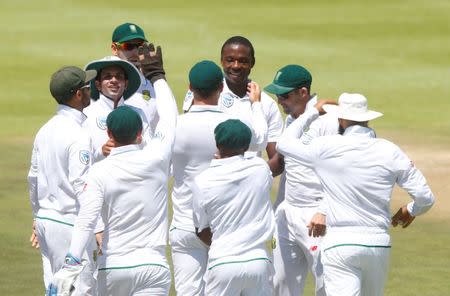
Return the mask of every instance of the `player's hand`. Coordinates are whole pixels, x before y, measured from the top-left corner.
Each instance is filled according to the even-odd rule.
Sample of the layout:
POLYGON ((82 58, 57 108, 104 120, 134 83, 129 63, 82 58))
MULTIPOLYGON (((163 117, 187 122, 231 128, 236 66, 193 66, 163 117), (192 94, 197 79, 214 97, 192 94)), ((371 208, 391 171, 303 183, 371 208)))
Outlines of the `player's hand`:
POLYGON ((115 143, 113 139, 109 139, 102 147, 102 153, 105 157, 109 156, 110 153, 112 149, 113 148, 115 147, 115 143))
POLYGON ((34 248, 39 249, 40 246, 39 243, 35 228, 35 221, 33 221, 32 229, 32 233, 30 238, 31 246, 34 248))
POLYGON ((323 105, 327 104, 336 105, 337 105, 337 102, 335 100, 327 99, 319 99, 315 105, 314 106, 318 111, 321 116, 327 112, 323 109, 323 105))
POLYGON ((404 228, 408 227, 411 224, 415 218, 415 216, 410 215, 410 214, 407 209, 406 205, 404 206, 402 206, 392 218, 392 219, 391 223, 393 227, 396 227, 397 225, 401 225, 403 229, 404 228))
POLYGON ((255 82, 249 82, 247 85, 247 89, 250 101, 252 102, 250 103, 260 102, 261 100, 261 93, 260 86, 255 82))
POLYGON ((326 216, 320 213, 316 213, 312 218, 310 222, 307 226, 308 230, 308 235, 311 236, 315 237, 324 236, 326 232, 326 216))
POLYGON ((153 44, 144 43, 143 45, 139 47, 138 52, 141 70, 143 74, 147 79, 151 81, 152 84, 159 79, 165 79, 165 72, 163 68, 163 63, 161 47, 157 45, 156 52, 153 44))
POLYGON ((81 260, 72 256, 71 254, 67 254, 65 258, 65 262, 62 268, 57 272, 55 274, 48 288, 46 296, 69 296, 73 290, 73 284, 79 275, 87 264, 87 260, 81 260))
POLYGON ((97 246, 97 253, 100 257, 102 254, 102 247, 103 235, 103 231, 96 233, 95 235, 97 246))

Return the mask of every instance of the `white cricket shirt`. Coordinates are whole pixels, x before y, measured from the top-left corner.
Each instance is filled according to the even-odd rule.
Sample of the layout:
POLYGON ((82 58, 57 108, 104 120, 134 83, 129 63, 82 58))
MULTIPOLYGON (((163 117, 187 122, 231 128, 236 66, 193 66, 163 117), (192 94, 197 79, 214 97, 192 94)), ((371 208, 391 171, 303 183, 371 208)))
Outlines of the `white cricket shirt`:
MULTIPOLYGON (((83 125, 83 126, 88 132, 92 139, 93 151, 94 151, 93 158, 93 162, 96 162, 105 158, 102 152, 102 147, 109 139, 107 132, 107 127, 106 120, 109 113, 113 111, 114 102, 100 93, 97 101, 93 102, 87 107, 83 111, 87 118, 83 125)), ((142 134, 143 140, 141 146, 144 146, 152 137, 149 121, 142 110, 129 104, 127 99, 124 102, 123 96, 119 101, 117 107, 125 105, 129 106, 140 115, 143 123, 143 129, 142 134)))
POLYGON ((274 216, 270 199, 270 191, 272 183, 272 174, 266 162, 257 156, 247 157, 240 155, 233 157, 221 159, 215 159, 211 161, 210 167, 195 178, 193 202, 194 220, 195 227, 200 231, 207 227, 211 227, 212 237, 212 243, 209 250, 209 268, 232 261, 251 260, 262 258, 269 259, 264 243, 272 237, 275 225, 274 216))
MULTIPOLYGON (((241 120, 254 130, 255 142, 251 144, 249 151, 261 151, 265 149, 267 145, 267 142, 276 142, 278 138, 281 134, 283 129, 283 120, 282 118, 276 102, 267 94, 265 92, 261 92, 261 102, 263 116, 267 126, 267 136, 265 141, 263 141, 264 130, 259 119, 255 117, 255 104, 252 104, 247 93, 244 97, 240 97, 232 92, 228 87, 224 78, 224 87, 219 99, 218 103, 220 110, 231 115, 236 118, 241 120)), ((183 104, 183 110, 188 111, 192 104, 193 97, 192 92, 188 91, 183 104)))
POLYGON ((81 127, 86 117, 82 112, 65 105, 58 105, 57 112, 38 132, 35 138, 32 154, 31 165, 28 175, 30 198, 34 217, 43 216, 40 218, 55 219, 60 222, 72 224, 78 211, 77 197, 81 194, 84 184, 84 177, 91 163, 92 147, 90 138, 87 132, 81 127))
POLYGON ((74 227, 70 252, 74 256, 80 258, 89 236, 92 232, 96 218, 101 214, 105 227, 103 242, 103 255, 98 257, 99 269, 118 268, 125 268, 139 265, 156 264, 168 267, 165 255, 168 227, 167 200, 167 193, 168 171, 174 142, 177 110, 175 100, 170 89, 165 80, 161 79, 155 82, 155 87, 157 106, 160 117, 155 133, 148 145, 141 149, 136 145, 130 145, 113 148, 110 155, 102 161, 95 163, 91 168, 86 179, 86 185, 80 197, 80 211, 74 227))
POLYGON ((194 179, 197 175, 208 167, 217 150, 215 142, 214 130, 218 124, 230 118, 230 116, 219 110, 218 106, 204 105, 193 105, 188 112, 178 117, 177 124, 175 141, 172 158, 172 164, 174 180, 172 194, 173 214, 172 227, 174 227, 188 231, 195 232, 192 216, 192 193, 191 189, 194 179))
MULTIPOLYGON (((285 164, 285 174, 286 178, 284 196, 285 201, 291 205, 298 207, 314 207, 319 205, 323 197, 323 189, 319 179, 314 171, 310 168, 303 165, 294 158, 287 156, 284 158, 285 164)), ((338 129, 339 125, 338 120, 334 115, 326 114, 319 117, 310 124, 309 128, 306 129, 300 139, 303 143, 308 143, 314 138, 319 136, 332 135, 338 134, 338 129)), ((317 96, 314 95, 307 104, 305 112, 314 106, 317 102, 317 96)), ((290 115, 286 119, 286 127, 294 120, 290 115)))
POLYGON ((393 188, 396 183, 408 192, 413 200, 407 207, 411 215, 419 215, 427 211, 434 204, 434 197, 422 174, 398 146, 384 139, 377 139, 372 129, 359 126, 352 126, 347 128, 343 136, 339 135, 319 137, 314 139, 309 143, 303 143, 300 138, 304 130, 318 115, 318 111, 314 108, 303 114, 288 127, 277 144, 277 150, 282 154, 297 159, 300 163, 313 169, 322 183, 325 194, 327 225, 332 229, 336 227, 348 227, 354 231, 365 232, 369 229, 378 229, 387 231, 391 222, 391 218, 389 205, 393 188))

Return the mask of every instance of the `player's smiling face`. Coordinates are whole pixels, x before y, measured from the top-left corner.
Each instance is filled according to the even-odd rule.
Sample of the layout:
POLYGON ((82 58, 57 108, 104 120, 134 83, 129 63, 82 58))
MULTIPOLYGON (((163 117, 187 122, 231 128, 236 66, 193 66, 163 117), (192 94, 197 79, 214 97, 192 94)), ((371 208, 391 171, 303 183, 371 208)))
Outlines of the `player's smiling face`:
POLYGON ((246 84, 248 80, 248 77, 254 64, 250 49, 244 45, 238 44, 229 44, 224 47, 221 58, 221 62, 223 69, 227 82, 235 84, 246 84))
POLYGON ((116 100, 121 98, 127 86, 128 81, 124 71, 121 67, 117 66, 111 66, 105 68, 101 70, 100 76, 100 80, 96 80, 95 84, 98 90, 105 96, 111 99, 116 100))

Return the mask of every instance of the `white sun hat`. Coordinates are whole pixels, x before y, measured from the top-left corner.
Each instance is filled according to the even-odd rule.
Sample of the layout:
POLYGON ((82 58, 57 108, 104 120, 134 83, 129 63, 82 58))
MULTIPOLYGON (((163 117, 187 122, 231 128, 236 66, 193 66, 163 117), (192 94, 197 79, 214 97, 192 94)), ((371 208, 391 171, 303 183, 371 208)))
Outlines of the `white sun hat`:
POLYGON ((338 105, 325 104, 322 108, 328 113, 335 114, 339 118, 358 122, 362 122, 369 121, 382 116, 383 114, 376 111, 368 110, 368 106, 367 99, 363 95, 359 94, 344 93, 339 96, 338 105))

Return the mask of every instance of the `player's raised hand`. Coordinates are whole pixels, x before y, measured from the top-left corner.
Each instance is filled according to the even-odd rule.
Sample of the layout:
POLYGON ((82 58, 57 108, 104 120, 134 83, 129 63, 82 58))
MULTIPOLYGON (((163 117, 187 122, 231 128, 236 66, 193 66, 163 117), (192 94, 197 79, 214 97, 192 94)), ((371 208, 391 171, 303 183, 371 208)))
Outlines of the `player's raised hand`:
POLYGON ((415 218, 415 216, 410 215, 410 214, 407 209, 407 208, 406 204, 405 206, 402 206, 392 218, 392 219, 391 223, 393 227, 396 227, 397 225, 401 225, 403 229, 404 228, 408 227, 413 221, 415 218))
POLYGON ((32 233, 30 238, 31 246, 34 248, 39 249, 40 246, 39 243, 35 228, 35 221, 33 221, 32 229, 32 233))
POLYGON ((247 89, 248 93, 251 103, 258 102, 260 102, 261 98, 261 93, 260 86, 255 82, 249 82, 247 86, 247 89))
POLYGON ((156 51, 153 44, 144 43, 143 45, 139 47, 138 52, 141 70, 144 76, 153 83, 159 79, 165 79, 165 72, 163 68, 163 64, 162 51, 160 46, 157 46, 156 51))
POLYGON ((109 155, 112 149, 113 148, 115 147, 115 143, 113 139, 109 139, 102 147, 102 153, 106 158, 109 155))

